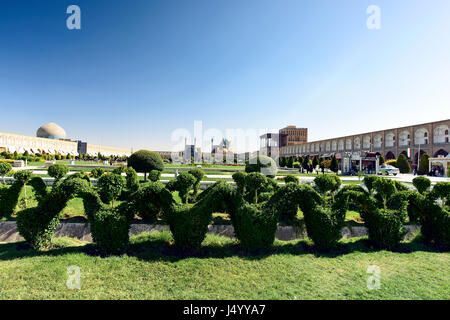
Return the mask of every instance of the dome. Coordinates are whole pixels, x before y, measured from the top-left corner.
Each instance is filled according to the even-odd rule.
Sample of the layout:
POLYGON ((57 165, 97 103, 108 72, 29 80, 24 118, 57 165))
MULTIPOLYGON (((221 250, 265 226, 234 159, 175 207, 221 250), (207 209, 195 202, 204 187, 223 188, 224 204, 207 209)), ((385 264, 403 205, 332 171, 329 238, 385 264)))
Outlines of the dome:
POLYGON ((66 133, 64 129, 58 125, 52 122, 51 122, 40 127, 37 131, 36 135, 37 137, 55 139, 62 139, 66 138, 66 133))

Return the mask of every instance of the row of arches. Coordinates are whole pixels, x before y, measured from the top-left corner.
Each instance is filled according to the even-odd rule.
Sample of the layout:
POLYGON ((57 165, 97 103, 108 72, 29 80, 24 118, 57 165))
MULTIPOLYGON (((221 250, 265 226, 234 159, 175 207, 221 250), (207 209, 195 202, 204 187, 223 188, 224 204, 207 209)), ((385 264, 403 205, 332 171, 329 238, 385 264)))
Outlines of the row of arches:
MULTIPOLYGON (((323 142, 307 143, 302 145, 286 147, 283 151, 284 155, 317 152, 326 152, 368 150, 375 150, 383 148, 383 142, 385 148, 392 148, 397 146, 400 147, 409 147, 411 144, 425 146, 430 144, 428 128, 418 128, 414 133, 414 137, 411 137, 410 131, 406 130, 400 131, 397 138, 394 132, 387 132, 384 138, 382 134, 375 134, 373 137, 373 142, 370 135, 359 137, 335 140, 323 142)), ((446 125, 438 125, 433 132, 433 140, 434 144, 445 144, 450 143, 449 127, 446 125)))

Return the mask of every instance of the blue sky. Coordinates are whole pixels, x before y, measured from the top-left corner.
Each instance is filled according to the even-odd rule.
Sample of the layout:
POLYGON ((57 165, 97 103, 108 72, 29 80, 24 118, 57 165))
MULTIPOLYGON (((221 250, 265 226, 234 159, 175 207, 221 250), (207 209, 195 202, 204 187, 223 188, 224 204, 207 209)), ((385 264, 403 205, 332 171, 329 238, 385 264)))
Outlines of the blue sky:
POLYGON ((172 149, 171 134, 177 127, 193 131, 194 120, 203 121, 203 128, 232 129, 265 128, 276 129, 289 125, 308 127, 310 141, 315 140, 450 118, 450 0, 421 1, 405 0, 316 0, 144 0, 140 1, 64 0, 43 1, 1 0, 0 5, 0 89, 1 131, 33 135, 40 125, 52 121, 65 128, 69 137, 97 144, 158 150, 172 149), (67 30, 66 25, 66 7, 76 3, 81 9, 81 30, 67 30), (366 8, 373 4, 381 8, 381 30, 368 30, 366 8))

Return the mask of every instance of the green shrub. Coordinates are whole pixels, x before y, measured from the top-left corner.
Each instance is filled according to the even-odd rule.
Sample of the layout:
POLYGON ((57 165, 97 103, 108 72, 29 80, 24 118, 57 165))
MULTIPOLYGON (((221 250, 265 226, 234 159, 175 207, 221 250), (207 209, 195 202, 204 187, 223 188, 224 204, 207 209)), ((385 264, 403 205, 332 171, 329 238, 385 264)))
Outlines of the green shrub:
POLYGON ((136 212, 141 218, 145 219, 148 223, 152 223, 156 221, 158 217, 162 218, 164 215, 164 209, 171 204, 172 200, 172 195, 165 187, 161 182, 153 182, 146 185, 133 194, 132 199, 132 204, 136 212))
POLYGON ((48 175, 53 178, 55 179, 55 183, 64 177, 69 171, 69 169, 67 165, 61 164, 56 163, 48 167, 48 175))
POLYGON ((410 164, 405 156, 406 155, 400 154, 398 157, 397 162, 397 166, 400 171, 400 173, 409 173, 411 170, 410 164))
POLYGON ((348 195, 327 200, 326 202, 312 187, 304 185, 300 188, 301 192, 300 207, 304 215, 304 219, 308 235, 313 241, 316 246, 321 249, 329 249, 335 247, 341 237, 341 230, 344 225, 346 212, 348 207, 348 195))
POLYGON ((132 167, 135 171, 140 173, 144 173, 144 181, 148 180, 147 179, 147 174, 153 170, 163 171, 164 167, 163 161, 161 157, 158 153, 146 150, 139 150, 131 155, 128 159, 128 167, 132 167))
POLYGON ((192 169, 187 172, 193 176, 194 176, 195 180, 193 187, 193 195, 194 199, 196 197, 199 190, 201 181, 203 178, 205 174, 203 170, 199 169, 192 169))
MULTIPOLYGON (((73 179, 66 179, 61 183, 52 188, 50 194, 44 195, 41 190, 41 196, 37 207, 25 209, 17 213, 17 227, 20 234, 33 249, 38 250, 48 247, 50 243, 55 230, 59 223, 59 217, 60 213, 64 208, 69 200, 84 190, 88 189, 89 185, 85 180, 71 178, 73 179)), ((38 182, 38 178, 34 180, 33 185, 41 185, 41 189, 43 182, 38 182)))
POLYGON ((236 184, 237 188, 237 192, 243 195, 245 191, 246 181, 247 173, 245 172, 237 172, 232 175, 232 177, 233 179, 236 184))
POLYGON ((130 168, 127 169, 126 174, 126 186, 130 193, 135 192, 139 189, 139 179, 137 173, 134 169, 130 167, 130 168))
POLYGON ((189 193, 190 190, 193 186, 196 180, 194 176, 187 172, 181 171, 174 182, 165 187, 169 189, 174 189, 179 192, 179 195, 183 203, 188 203, 189 193))
POLYGON ((330 166, 330 170, 333 172, 337 173, 339 169, 339 166, 338 161, 334 155, 331 160, 330 166))
POLYGON ((161 171, 157 170, 151 170, 149 173, 148 177, 150 181, 155 182, 159 181, 161 176, 161 171))
POLYGON ((298 184, 299 182, 299 180, 296 176, 292 175, 286 175, 284 179, 285 183, 293 183, 298 184))
POLYGON ((120 174, 125 173, 126 173, 127 169, 126 171, 126 167, 122 166, 119 166, 115 168, 112 172, 114 174, 122 175, 120 174))
POLYGON ((420 157, 418 170, 418 174, 421 175, 425 175, 429 173, 429 161, 430 155, 425 153, 420 157))
POLYGON ((191 249, 200 247, 205 237, 208 230, 208 226, 212 220, 212 213, 222 208, 223 205, 229 205, 231 201, 229 198, 233 191, 231 186, 224 182, 217 182, 213 187, 208 190, 205 196, 193 206, 185 204, 178 204, 173 201, 170 206, 166 206, 164 210, 166 219, 168 221, 176 246, 182 249, 191 249))
POLYGON ((277 191, 267 200, 275 206, 279 216, 279 220, 288 223, 292 222, 296 218, 299 208, 298 184, 289 183, 281 187, 278 191, 277 191))
POLYGON ((102 175, 99 179, 97 187, 99 188, 99 193, 102 201, 107 204, 111 203, 112 206, 114 206, 114 202, 120 195, 125 187, 126 183, 125 179, 121 175, 113 174, 102 175))
POLYGON ((258 192, 264 185, 267 181, 265 176, 263 174, 256 172, 251 172, 246 176, 246 180, 245 184, 249 195, 249 201, 253 203, 257 203, 258 201, 258 192))
POLYGON ((374 188, 374 182, 379 179, 379 177, 374 175, 370 175, 372 176, 365 176, 364 180, 363 181, 364 184, 368 190, 370 194, 373 192, 374 188))
POLYGON ((333 193, 334 192, 338 190, 341 184, 341 182, 340 178, 334 175, 322 174, 317 176, 314 180, 314 182, 316 186, 321 194, 325 195, 329 192, 333 193))
POLYGON ((252 250, 266 248, 272 245, 275 238, 276 228, 277 230, 278 215, 273 211, 260 209, 256 206, 248 203, 243 203, 234 213, 232 219, 236 237, 237 237, 243 247, 252 250))
POLYGON ((102 168, 94 168, 91 170, 91 174, 95 179, 99 179, 105 172, 106 171, 102 168))
POLYGON ((97 193, 93 189, 85 191, 81 194, 87 217, 89 221, 93 241, 102 252, 109 254, 119 254, 125 249, 129 241, 129 230, 133 216, 134 210, 129 203, 123 203, 114 208, 108 208, 103 205, 97 193))
MULTIPOLYGON (((403 238, 406 232, 403 227, 407 214, 407 200, 399 194, 393 194, 385 203, 385 208, 379 208, 379 201, 368 194, 360 192, 356 192, 352 197, 357 205, 361 216, 364 221, 365 225, 368 229, 369 236, 369 240, 375 247, 390 249, 396 247, 403 238)), ((385 179, 379 179, 374 182, 374 188, 383 200, 390 191, 395 190, 395 186, 384 181, 385 179)))
POLYGON ((446 182, 438 182, 429 193, 426 193, 424 197, 420 195, 410 199, 410 205, 414 208, 417 213, 416 216, 421 225, 421 232, 426 242, 448 250, 450 247, 450 183, 446 182))
POLYGON ((4 177, 12 170, 12 167, 10 163, 4 162, 0 162, 0 176, 1 176, 3 181, 1 182, 5 183, 4 177))
POLYGON ((425 177, 417 177, 412 180, 413 184, 416 188, 419 193, 424 194, 431 186, 431 180, 425 177))
POLYGON ((272 158, 265 156, 261 155, 250 159, 249 160, 245 167, 245 172, 249 173, 256 172, 260 173, 266 176, 273 177, 275 177, 277 172, 277 166, 275 162, 272 158))

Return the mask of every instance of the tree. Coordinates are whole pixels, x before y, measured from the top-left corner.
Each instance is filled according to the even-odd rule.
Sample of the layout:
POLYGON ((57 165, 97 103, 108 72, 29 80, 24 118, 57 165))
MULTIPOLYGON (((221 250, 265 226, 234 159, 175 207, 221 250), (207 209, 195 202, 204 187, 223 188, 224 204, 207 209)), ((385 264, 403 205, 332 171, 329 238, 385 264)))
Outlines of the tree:
POLYGON ((54 164, 48 167, 48 174, 49 176, 54 178, 55 179, 55 183, 65 176, 68 172, 69 170, 68 166, 67 166, 63 164, 54 164))
POLYGON ((4 162, 0 162, 0 174, 2 177, 3 183, 5 183, 5 175, 7 175, 12 169, 12 167, 10 163, 4 162))
POLYGON ((316 170, 316 168, 318 164, 318 157, 316 156, 314 156, 312 164, 314 170, 315 168, 316 170))
POLYGON ((103 168, 93 168, 91 171, 92 176, 97 179, 99 179, 104 173, 105 172, 103 168))
POLYGON ((293 166, 293 157, 289 157, 287 160, 286 166, 289 168, 292 168, 293 166))
POLYGON ((419 175, 423 175, 428 174, 429 170, 429 159, 430 155, 426 154, 426 153, 422 155, 419 162, 418 173, 419 175))
POLYGON ((307 169, 309 165, 310 159, 309 160, 309 155, 307 155, 307 156, 303 158, 303 160, 302 165, 304 169, 307 169))
POLYGON ((107 204, 111 202, 111 207, 114 207, 114 202, 120 195, 125 187, 126 183, 125 178, 120 175, 116 174, 107 174, 99 177, 98 183, 99 193, 102 201, 107 204))
POLYGON ((402 173, 409 173, 411 169, 410 165, 407 159, 404 154, 400 154, 397 160, 397 166, 399 169, 401 174, 402 173))
POLYGON ((381 154, 379 158, 379 163, 380 165, 385 163, 385 159, 381 154))
POLYGON ((336 173, 337 173, 339 169, 339 165, 337 160, 335 156, 333 156, 330 164, 330 170, 336 173))
POLYGON ((131 155, 128 159, 128 167, 132 167, 136 172, 144 173, 144 181, 148 180, 147 179, 147 173, 153 170, 163 171, 164 167, 163 161, 161 157, 158 153, 146 150, 139 150, 131 155))

